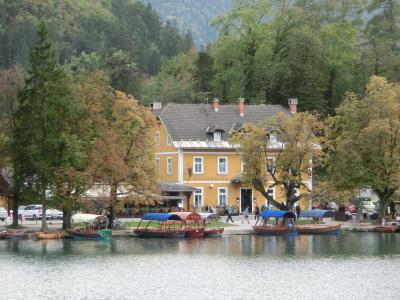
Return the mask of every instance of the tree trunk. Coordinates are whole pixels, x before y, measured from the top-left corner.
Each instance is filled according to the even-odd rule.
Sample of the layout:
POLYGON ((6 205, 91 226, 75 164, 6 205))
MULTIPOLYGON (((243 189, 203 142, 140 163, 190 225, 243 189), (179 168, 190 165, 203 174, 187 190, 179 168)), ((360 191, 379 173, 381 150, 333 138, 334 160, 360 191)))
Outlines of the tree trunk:
POLYGON ((109 226, 112 230, 113 227, 113 223, 115 218, 115 215, 114 206, 117 200, 117 193, 118 183, 114 181, 111 185, 110 196, 109 216, 108 216, 110 224, 109 226))
POLYGON ((63 222, 62 229, 69 229, 71 226, 71 214, 70 210, 65 209, 61 210, 63 211, 63 222))
POLYGON ((47 203, 46 194, 46 190, 45 186, 48 186, 46 185, 45 184, 42 193, 42 222, 41 231, 43 232, 48 231, 47 221, 46 217, 47 203))
POLYGON ((264 186, 261 182, 257 182, 253 183, 254 188, 260 192, 269 202, 271 205, 279 209, 284 209, 284 205, 281 203, 277 202, 274 198, 269 195, 268 194, 264 186))
POLYGON ((19 196, 18 192, 14 192, 14 195, 12 200, 13 202, 12 208, 13 206, 13 216, 12 227, 18 227, 19 224, 18 219, 19 221, 18 214, 19 200, 19 196))
POLYGON ((379 199, 379 206, 378 217, 378 221, 380 224, 384 220, 386 213, 387 215, 387 211, 390 201, 391 197, 395 191, 394 189, 386 188, 385 188, 383 192, 379 191, 373 191, 378 195, 379 199))

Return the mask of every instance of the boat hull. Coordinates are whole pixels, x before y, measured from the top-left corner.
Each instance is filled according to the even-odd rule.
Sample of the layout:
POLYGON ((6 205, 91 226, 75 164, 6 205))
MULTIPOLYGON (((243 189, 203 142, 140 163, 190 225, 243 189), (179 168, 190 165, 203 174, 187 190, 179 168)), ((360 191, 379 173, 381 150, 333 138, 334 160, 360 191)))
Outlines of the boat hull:
POLYGON ((299 235, 300 234, 330 234, 334 235, 335 234, 339 234, 341 230, 341 225, 339 224, 311 224, 307 225, 298 225, 297 227, 299 235))
POLYGON ((135 234, 140 237, 157 238, 184 238, 186 233, 185 229, 153 229, 139 228, 134 230, 135 234))
POLYGON ((224 232, 224 228, 223 227, 220 227, 216 228, 209 228, 205 229, 204 233, 204 237, 221 237, 223 232, 224 232))
POLYGON ((398 231, 398 226, 394 225, 388 225, 386 226, 376 226, 375 229, 377 232, 384 233, 392 233, 396 232, 397 229, 398 231))
POLYGON ((204 236, 205 228, 203 227, 199 227, 197 228, 186 228, 185 231, 185 237, 190 238, 199 238, 204 236))
POLYGON ((108 229, 100 229, 102 230, 92 231, 87 231, 71 230, 67 230, 67 232, 71 237, 75 239, 86 240, 105 240, 110 239, 112 234, 112 230, 108 229))
POLYGON ((261 235, 272 236, 297 236, 297 229, 296 227, 276 226, 253 226, 253 228, 257 234, 261 235))
POLYGON ((40 239, 46 240, 53 239, 60 239, 61 234, 58 232, 40 232, 37 234, 37 238, 40 239))

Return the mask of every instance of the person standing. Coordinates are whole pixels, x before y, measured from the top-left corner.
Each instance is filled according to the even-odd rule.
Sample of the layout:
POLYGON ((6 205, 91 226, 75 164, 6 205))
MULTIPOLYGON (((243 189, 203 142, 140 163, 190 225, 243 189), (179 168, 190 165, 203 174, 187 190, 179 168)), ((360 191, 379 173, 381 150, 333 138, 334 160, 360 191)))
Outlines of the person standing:
POLYGON ((231 220, 233 224, 234 222, 232 218, 232 209, 229 205, 228 207, 227 212, 228 217, 227 218, 226 223, 229 223, 229 220, 231 220))
POLYGON ((296 213, 298 219, 299 217, 301 212, 301 208, 299 203, 296 207, 295 211, 296 209, 296 213))
POLYGON ((258 222, 260 215, 260 209, 257 205, 256 207, 255 212, 255 220, 257 220, 258 222))
POLYGON ((249 206, 246 206, 246 208, 244 212, 244 219, 242 220, 242 224, 244 220, 247 220, 247 223, 250 224, 249 219, 249 206))

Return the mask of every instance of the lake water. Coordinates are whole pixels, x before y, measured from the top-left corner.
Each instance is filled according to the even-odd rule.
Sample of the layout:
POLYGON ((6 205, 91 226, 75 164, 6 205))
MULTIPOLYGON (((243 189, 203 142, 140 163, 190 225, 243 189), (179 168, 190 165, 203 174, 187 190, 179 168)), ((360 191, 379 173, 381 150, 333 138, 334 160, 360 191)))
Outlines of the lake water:
POLYGON ((347 232, 336 236, 300 236, 292 238, 252 236, 248 235, 206 239, 190 240, 145 239, 135 238, 114 238, 110 241, 76 241, 72 240, 50 241, 0 241, 0 299, 191 299, 378 299, 400 299, 400 234, 356 233, 347 232))

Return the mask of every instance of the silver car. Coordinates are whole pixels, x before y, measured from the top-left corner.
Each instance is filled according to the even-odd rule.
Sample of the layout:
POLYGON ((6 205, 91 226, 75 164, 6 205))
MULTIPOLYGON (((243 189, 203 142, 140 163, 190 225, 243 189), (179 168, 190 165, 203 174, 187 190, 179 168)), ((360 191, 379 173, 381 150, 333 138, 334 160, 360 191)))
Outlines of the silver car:
POLYGON ((8 216, 7 210, 3 207, 0 207, 0 219, 1 221, 5 221, 8 216))

